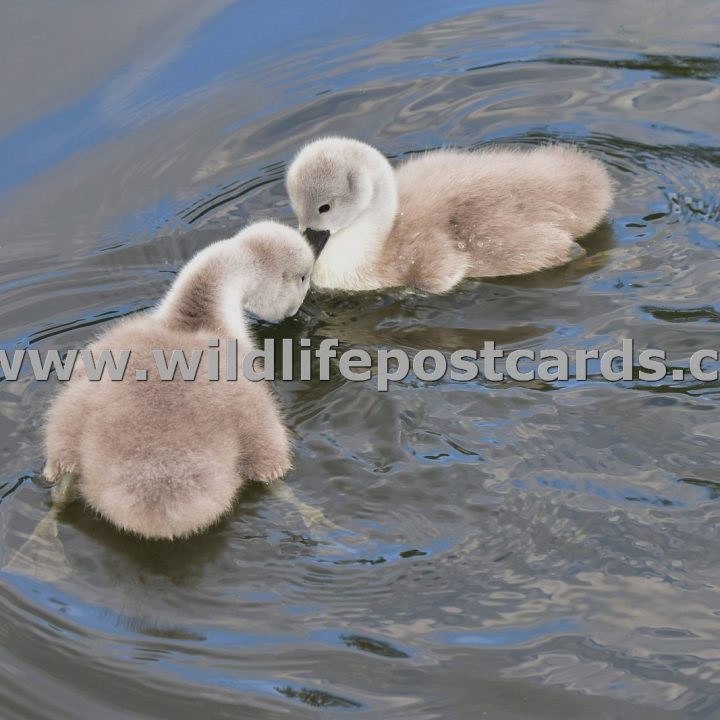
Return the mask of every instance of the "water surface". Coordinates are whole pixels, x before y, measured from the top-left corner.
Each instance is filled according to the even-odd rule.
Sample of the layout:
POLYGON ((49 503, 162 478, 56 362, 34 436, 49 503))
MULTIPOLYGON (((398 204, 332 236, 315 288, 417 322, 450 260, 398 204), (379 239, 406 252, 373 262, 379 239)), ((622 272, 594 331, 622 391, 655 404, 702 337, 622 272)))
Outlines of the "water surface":
MULTIPOLYGON (((678 382, 492 383, 422 383, 411 377, 382 395, 370 384, 343 381, 276 384, 297 442, 296 467, 287 480, 302 501, 320 508, 339 529, 309 530, 297 509, 262 488, 249 487, 226 522, 188 543, 149 543, 122 536, 76 504, 62 514, 58 535, 65 557, 39 555, 31 574, 7 566, 47 510, 47 492, 33 480, 42 467, 43 416, 56 384, 0 381, 0 611, 2 715, 7 718, 412 718, 720 718, 719 384, 678 382)), ((470 281, 443 298, 383 293, 314 299, 315 318, 258 327, 258 337, 339 338, 342 347, 456 350, 494 340, 504 348, 609 348, 632 336, 640 346, 665 348, 672 367, 685 367, 694 349, 718 347, 720 267, 720 50, 720 6, 708 0, 579 2, 330 3, 209 2, 65 2, 62 11, 32 0, 6 7, 0 31, 0 333, 1 346, 69 349, 82 345, 116 318, 153 305, 192 252, 254 220, 270 216, 293 221, 282 182, 285 166, 301 143, 322 133, 341 133, 368 140, 394 159, 443 144, 474 149, 486 143, 576 142, 607 162, 619 189, 610 222, 586 240, 587 256, 562 269, 512 280, 470 281)))

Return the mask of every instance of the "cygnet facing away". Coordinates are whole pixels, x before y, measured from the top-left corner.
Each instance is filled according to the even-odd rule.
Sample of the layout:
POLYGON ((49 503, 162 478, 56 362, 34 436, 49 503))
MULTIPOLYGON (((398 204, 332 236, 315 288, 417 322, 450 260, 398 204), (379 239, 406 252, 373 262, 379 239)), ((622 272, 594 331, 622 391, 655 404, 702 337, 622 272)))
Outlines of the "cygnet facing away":
POLYGON ((231 508, 236 492, 246 478, 269 482, 282 476, 291 468, 290 443, 275 402, 265 383, 248 381, 242 374, 242 357, 254 346, 244 318, 244 310, 271 322, 296 313, 308 291, 314 253, 299 233, 276 222, 263 222, 249 226, 229 240, 217 242, 202 250, 185 266, 156 310, 121 321, 90 345, 96 361, 102 351, 132 351, 124 381, 89 381, 84 372, 76 372, 54 401, 47 420, 45 477, 53 483, 65 472, 78 474, 78 491, 91 507, 119 528, 149 538, 183 537, 208 527, 231 508), (173 350, 182 350, 189 360, 193 349, 204 350, 195 381, 183 381, 178 370, 173 381, 160 381, 152 351, 161 349, 168 359, 173 350), (227 338, 238 339, 237 381, 229 380, 225 352, 220 353, 219 381, 210 380, 208 342, 219 337, 222 352, 227 338), (136 380, 136 370, 148 369, 147 381, 136 380))
POLYGON ((349 138, 331 137, 314 141, 300 150, 289 168, 286 180, 288 194, 302 230, 318 254, 312 276, 312 286, 325 289, 368 290, 401 285, 439 294, 449 290, 464 278, 523 274, 563 264, 572 259, 577 248, 573 240, 590 232, 602 221, 612 202, 612 184, 604 164, 572 146, 555 145, 524 149, 491 149, 473 152, 449 150, 431 151, 407 160, 394 170, 384 156, 370 145, 349 138))

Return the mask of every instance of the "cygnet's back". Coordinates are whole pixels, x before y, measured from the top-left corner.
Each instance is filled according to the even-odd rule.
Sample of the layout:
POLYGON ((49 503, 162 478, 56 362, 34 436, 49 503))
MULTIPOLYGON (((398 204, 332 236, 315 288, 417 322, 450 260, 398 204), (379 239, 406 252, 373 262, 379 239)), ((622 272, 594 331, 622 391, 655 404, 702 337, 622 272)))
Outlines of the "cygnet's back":
POLYGON ((464 276, 488 277, 532 272, 564 263, 569 259, 568 249, 573 239, 587 234, 601 222, 612 200, 612 188, 607 172, 601 163, 575 148, 566 146, 549 146, 529 150, 495 149, 470 153, 450 150, 429 152, 400 165, 395 172, 399 199, 396 220, 378 264, 396 277, 388 278, 388 284, 413 285, 424 289, 442 291, 464 276), (398 254, 407 262, 397 263, 398 254))
POLYGON ((97 359, 102 351, 112 351, 116 359, 124 349, 132 351, 123 381, 89 381, 83 372, 63 389, 49 413, 46 440, 48 460, 45 473, 51 481, 67 470, 78 474, 78 489, 89 505, 119 528, 147 537, 170 538, 188 535, 207 527, 230 509, 236 492, 246 478, 268 481, 281 477, 290 468, 290 446, 274 399, 264 383, 249 382, 242 374, 243 355, 253 347, 243 319, 243 306, 270 321, 294 313, 306 293, 312 265, 312 252, 300 235, 283 226, 267 223, 247 228, 240 236, 207 248, 187 265, 157 311, 122 321, 89 346, 97 359), (184 381, 178 369, 173 380, 160 380, 153 351, 162 351, 168 360, 173 350, 182 350, 189 360, 194 349, 204 351, 194 381, 184 381), (238 341, 237 364, 226 365, 226 339, 238 341), (218 381, 213 379, 213 350, 219 351, 218 381), (220 348, 208 347, 213 339, 220 339, 220 348), (145 370, 148 380, 135 379, 145 370))
POLYGON ((171 537, 187 535, 212 523, 229 509, 243 479, 255 478, 268 481, 284 475, 289 462, 289 446, 273 397, 262 383, 251 383, 239 373, 237 381, 227 381, 227 368, 221 366, 220 381, 209 381, 207 356, 209 333, 168 329, 148 318, 128 321, 91 346, 96 356, 103 350, 112 350, 117 358, 122 349, 133 348, 125 379, 121 382, 78 380, 68 391, 78 393, 79 405, 85 408, 84 417, 77 419, 85 425, 79 440, 79 490, 90 506, 119 527, 148 537, 171 537), (151 350, 160 348, 168 358, 179 347, 189 356, 193 348, 206 349, 195 381, 183 381, 178 370, 173 381, 160 381, 151 350), (136 381, 135 372, 149 368, 148 381, 136 381))

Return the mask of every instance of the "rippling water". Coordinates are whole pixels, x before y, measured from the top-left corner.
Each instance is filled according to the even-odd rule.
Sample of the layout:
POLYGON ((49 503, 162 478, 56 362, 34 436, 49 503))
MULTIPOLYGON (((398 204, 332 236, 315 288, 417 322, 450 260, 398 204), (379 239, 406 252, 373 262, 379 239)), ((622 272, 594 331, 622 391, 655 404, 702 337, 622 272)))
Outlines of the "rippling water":
MULTIPOLYGON (((336 528, 308 529, 302 515, 284 499, 255 486, 244 492, 232 516, 204 536, 177 544, 145 543, 120 535, 76 504, 63 513, 50 550, 35 549, 33 563, 12 561, 47 511, 47 492, 33 480, 40 468, 43 415, 55 386, 25 377, 0 384, 0 659, 3 718, 313 718, 720 718, 719 385, 694 382, 422 383, 412 378, 381 395, 369 384, 342 381, 276 384, 297 440, 296 468, 287 481, 302 501, 322 510, 336 528)), ((33 0, 4 9, 0 45, 0 338, 4 347, 77 348, 113 319, 153 305, 190 254, 255 218, 292 218, 283 187, 283 168, 301 143, 322 133, 343 133, 370 141, 392 157, 446 144, 576 142, 607 162, 620 189, 610 222, 586 241, 587 256, 560 270, 509 280, 471 281, 444 298, 385 294, 313 299, 314 317, 257 329, 261 337, 339 337, 342 347, 455 350, 493 340, 505 348, 611 348, 632 335, 640 346, 665 348, 672 367, 685 367, 692 350, 717 347, 720 312, 720 5, 710 1, 513 2, 309 3, 226 2, 66 2, 61 9, 33 0)))

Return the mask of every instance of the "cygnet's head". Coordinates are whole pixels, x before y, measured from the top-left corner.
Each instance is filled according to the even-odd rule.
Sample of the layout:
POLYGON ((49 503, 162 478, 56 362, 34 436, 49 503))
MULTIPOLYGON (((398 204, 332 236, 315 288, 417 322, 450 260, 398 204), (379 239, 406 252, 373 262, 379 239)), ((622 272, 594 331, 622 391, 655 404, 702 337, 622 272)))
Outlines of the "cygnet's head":
POLYGON ((305 239, 296 230, 270 220, 249 225, 230 241, 240 244, 243 250, 242 272, 243 276, 243 290, 242 295, 244 309, 263 320, 276 321, 295 314, 302 304, 307 293, 314 262, 313 252, 305 239))
POLYGON ((387 160, 374 148, 357 140, 339 137, 321 138, 305 146, 297 155, 288 169, 286 181, 288 194, 299 224, 300 231, 307 237, 318 257, 329 237, 349 227, 371 208, 378 183, 383 178, 392 177, 392 170, 387 160))

